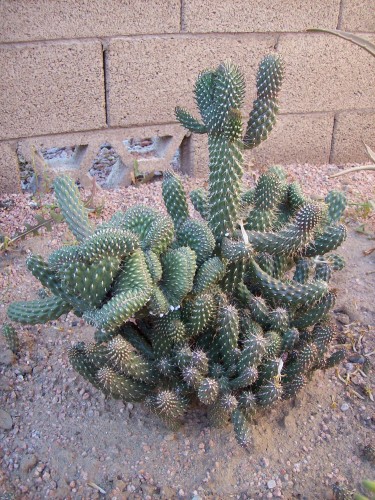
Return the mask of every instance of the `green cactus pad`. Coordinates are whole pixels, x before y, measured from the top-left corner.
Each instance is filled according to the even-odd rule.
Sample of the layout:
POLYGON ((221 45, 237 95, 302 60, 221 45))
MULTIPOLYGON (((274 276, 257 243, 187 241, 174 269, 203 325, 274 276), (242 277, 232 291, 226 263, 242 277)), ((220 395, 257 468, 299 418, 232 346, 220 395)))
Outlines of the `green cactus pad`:
POLYGON ((298 342, 299 338, 299 332, 297 328, 290 328, 284 332, 282 336, 282 340, 281 351, 283 352, 287 351, 291 351, 296 343, 298 342))
POLYGON ((7 313, 9 318, 13 321, 25 324, 35 325, 58 319, 61 315, 66 314, 72 309, 72 306, 59 297, 46 297, 45 299, 22 302, 15 302, 9 305, 7 313))
POLYGON ((108 344, 109 362, 114 368, 137 380, 149 383, 154 384, 156 380, 154 370, 150 362, 143 358, 136 350, 132 344, 119 335, 113 338, 108 344))
POLYGON ((113 216, 110 222, 117 227, 130 231, 138 235, 141 242, 142 249, 147 250, 151 250, 157 254, 166 250, 173 240, 174 232, 174 227, 171 218, 163 215, 151 208, 141 205, 137 205, 127 210, 125 214, 121 214, 113 216))
POLYGON ((287 330, 289 325, 289 315, 286 309, 282 308, 277 308, 269 312, 268 318, 269 324, 269 328, 278 332, 283 332, 287 330))
POLYGON ((316 228, 322 219, 322 212, 320 206, 313 204, 309 204, 301 208, 298 212, 293 222, 289 224, 283 229, 276 233, 265 233, 253 231, 248 232, 249 243, 259 252, 266 252, 273 255, 292 255, 301 250, 314 238, 316 228))
POLYGON ((227 367, 232 363, 233 357, 233 350, 237 347, 239 336, 239 318, 237 309, 231 305, 226 304, 218 308, 217 317, 217 336, 224 362, 227 367))
POLYGON ((2 328, 2 332, 8 347, 14 354, 18 354, 18 353, 20 349, 20 343, 17 331, 16 330, 11 324, 8 323, 4 323, 2 328))
POLYGON ((207 191, 203 188, 198 188, 190 192, 190 198, 193 205, 196 211, 201 215, 203 219, 207 220, 209 216, 209 195, 207 191))
POLYGON ((199 386, 198 391, 198 397, 201 402, 206 405, 211 405, 217 399, 219 392, 219 386, 218 382, 214 379, 210 378, 205 378, 199 386))
POLYGON ((241 374, 244 370, 249 367, 255 367, 259 364, 265 353, 267 344, 266 339, 262 335, 258 334, 252 334, 247 336, 245 341, 243 343, 243 349, 240 355, 238 363, 238 369, 241 374))
POLYGON ((253 261, 252 264, 253 276, 258 286, 264 295, 271 300, 276 301, 289 306, 307 305, 315 302, 322 298, 328 291, 327 283, 323 281, 317 281, 305 284, 305 285, 297 283, 285 283, 282 281, 275 279, 263 272, 259 266, 253 261))
POLYGON ((63 216, 69 227, 69 228, 78 241, 83 241, 89 237, 93 232, 93 227, 89 219, 89 210, 84 205, 80 197, 78 188, 73 179, 67 176, 60 176, 55 179, 53 184, 55 195, 63 216))
POLYGON ((340 219, 346 207, 347 203, 346 197, 344 193, 339 191, 331 191, 326 195, 325 201, 328 206, 328 210, 327 217, 329 224, 333 224, 337 223, 340 219))
POLYGON ((186 294, 192 290, 194 277, 196 269, 196 253, 188 247, 181 247, 177 249, 168 251, 163 257, 162 260, 163 275, 160 287, 172 307, 179 307, 186 294))
POLYGON ((323 233, 319 234, 315 239, 309 243, 303 253, 305 256, 312 257, 319 255, 323 255, 339 247, 345 240, 347 236, 347 232, 345 226, 341 224, 334 226, 327 226, 323 233))
POLYGON ((201 134, 207 133, 207 128, 196 119, 184 108, 176 107, 175 112, 176 117, 180 124, 191 132, 201 134))
POLYGON ((121 259, 133 252, 140 246, 139 238, 133 233, 129 231, 117 228, 107 227, 96 231, 93 235, 83 242, 80 249, 80 254, 84 260, 92 261, 101 260, 110 257, 115 257, 121 259))
POLYGON ((121 399, 127 402, 135 402, 144 401, 149 393, 151 392, 151 388, 145 384, 139 381, 132 380, 123 375, 116 372, 109 366, 105 366, 96 372, 96 377, 100 386, 115 399, 121 399))
POLYGON ((215 316, 216 312, 216 304, 214 298, 212 294, 206 293, 207 294, 202 294, 196 297, 191 307, 190 317, 187 325, 187 329, 190 335, 195 335, 204 330, 210 323, 215 316))
POLYGON ((172 170, 164 172, 163 176, 162 191, 164 202, 168 212, 172 219, 176 229, 189 217, 188 207, 185 192, 181 180, 172 170))
POLYGON ((156 394, 149 397, 146 402, 147 406, 169 427, 174 428, 178 427, 180 419, 184 414, 186 410, 186 402, 175 391, 165 390, 166 391, 161 391, 156 394))
POLYGON ((245 415, 241 409, 237 409, 233 411, 231 416, 231 420, 233 424, 235 434, 237 442, 243 447, 248 448, 251 442, 250 429, 249 424, 245 415))
MULTIPOLYGON (((230 379, 229 385, 232 390, 235 390, 248 387, 252 385, 258 378, 258 370, 253 366, 249 366, 240 371, 238 376, 231 380, 230 379)), ((242 367, 244 364, 244 360, 242 357, 238 366, 242 367)))
POLYGON ((177 241, 180 246, 189 246, 196 254, 198 267, 211 256, 215 246, 215 239, 211 231, 205 222, 192 219, 188 219, 181 225, 177 231, 177 241))
POLYGON ((201 266, 197 271, 194 282, 194 286, 193 291, 197 294, 201 293, 209 289, 214 285, 220 281, 223 277, 225 273, 225 266, 221 260, 217 257, 212 257, 204 262, 201 266))
POLYGON ((346 357, 346 352, 343 348, 339 350, 334 352, 326 361, 324 367, 326 369, 332 368, 337 365, 341 363, 346 357))
POLYGON ((280 399, 282 395, 282 386, 278 381, 274 380, 272 381, 268 381, 261 385, 256 395, 257 403, 258 405, 265 408, 273 405, 276 401, 280 399))
POLYGON ((299 308, 295 313, 292 318, 291 325, 297 328, 302 329, 311 326, 325 318, 329 312, 334 306, 335 302, 335 294, 329 292, 324 296, 312 306, 304 307, 299 308))
POLYGON ((310 260, 305 258, 299 258, 296 263, 295 271, 293 276, 293 280, 297 282, 302 284, 306 284, 308 282, 309 278, 309 274, 312 266, 310 260))

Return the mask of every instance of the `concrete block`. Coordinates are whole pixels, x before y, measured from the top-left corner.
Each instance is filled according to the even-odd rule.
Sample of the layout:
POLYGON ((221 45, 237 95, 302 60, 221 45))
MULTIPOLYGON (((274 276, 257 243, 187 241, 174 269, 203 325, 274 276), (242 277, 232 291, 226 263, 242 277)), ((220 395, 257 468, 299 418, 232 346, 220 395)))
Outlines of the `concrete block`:
POLYGON ((90 42, 70 42, 0 47, 0 65, 3 69, 0 85, 0 93, 3 97, 0 103, 0 139, 17 138, 25 136, 57 133, 100 128, 105 126, 104 84, 101 43, 96 41, 90 42))
POLYGON ((363 143, 364 141, 371 149, 375 150, 375 111, 361 111, 355 112, 339 113, 336 118, 336 124, 333 143, 333 148, 332 163, 347 163, 351 162, 358 163, 366 163, 370 161, 365 151, 363 143))
MULTIPOLYGON (((328 34, 285 34, 280 37, 278 49, 284 57, 286 66, 286 75, 281 97, 282 110, 289 113, 318 111, 316 112, 356 109, 375 108, 375 58, 362 48, 339 38, 328 34)), ((375 36, 371 36, 371 40, 375 42, 375 36)))
POLYGON ((256 148, 246 153, 246 157, 253 159, 256 166, 267 166, 273 164, 288 164, 299 163, 324 164, 329 162, 333 124, 333 113, 292 115, 294 114, 280 115, 277 123, 269 138, 256 148))
POLYGON ((307 28, 314 27, 336 28, 338 19, 340 0, 309 0, 305 2, 298 0, 265 0, 261 2, 254 0, 239 0, 233 2, 218 0, 186 0, 185 5, 183 22, 187 32, 268 32, 303 31, 307 28))
POLYGON ((12 144, 4 143, 0 143, 0 195, 4 194, 19 193, 21 190, 21 186, 19 166, 16 151, 16 146, 12 144))
POLYGON ((0 36, 0 42, 7 42, 94 37, 106 37, 118 35, 126 35, 156 33, 171 33, 180 31, 180 0, 136 0, 112 0, 104 2, 103 0, 93 0, 82 2, 74 0, 1 0, 0 5, 0 17, 1 21, 0 36))
POLYGON ((375 7, 374 0, 343 0, 342 5, 342 12, 339 25, 339 29, 346 31, 375 32, 375 7))
POLYGON ((194 84, 199 72, 208 67, 214 67, 222 61, 230 59, 244 70, 247 86, 246 107, 249 108, 256 93, 255 83, 256 71, 260 59, 272 50, 276 40, 275 36, 261 35, 228 35, 221 37, 210 36, 194 37, 168 37, 137 39, 122 39, 112 40, 109 46, 108 61, 109 117, 111 126, 131 126, 135 124, 163 123, 175 121, 174 110, 176 105, 184 106, 194 112, 195 106, 193 92, 194 84))
MULTIPOLYGON (((89 171, 99 151, 101 143, 110 143, 121 158, 112 168, 112 171, 107 181, 106 187, 110 188, 129 185, 134 167, 134 160, 138 161, 138 169, 142 173, 154 170, 161 171, 168 169, 174 157, 184 140, 185 132, 182 127, 176 124, 165 125, 146 126, 123 129, 108 129, 100 131, 81 132, 41 137, 34 137, 22 140, 19 145, 19 150, 28 162, 33 159, 39 180, 46 177, 50 180, 61 174, 67 174, 80 181, 84 187, 91 187, 93 180, 89 171), (125 141, 132 139, 154 138, 158 138, 160 146, 153 155, 142 158, 135 152, 130 150, 125 141), (45 161, 40 150, 65 146, 78 146, 72 158, 68 160, 61 160, 45 161)), ((181 171, 190 171, 190 165, 185 164, 189 157, 181 159, 181 171)))

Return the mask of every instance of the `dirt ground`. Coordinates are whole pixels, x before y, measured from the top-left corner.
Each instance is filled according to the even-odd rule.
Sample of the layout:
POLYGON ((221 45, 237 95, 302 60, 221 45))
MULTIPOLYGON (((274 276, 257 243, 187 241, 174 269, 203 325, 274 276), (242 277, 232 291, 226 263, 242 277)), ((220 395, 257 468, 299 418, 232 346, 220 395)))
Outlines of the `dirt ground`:
MULTIPOLYGON (((281 402, 270 413, 258 415, 253 430, 253 446, 248 452, 238 447, 231 429, 209 429, 204 409, 197 409, 187 416, 185 427, 173 434, 142 406, 108 400, 69 367, 66 351, 73 342, 92 339, 93 329, 71 314, 47 325, 18 327, 21 342, 21 354, 16 360, 6 348, 4 338, 0 337, 0 499, 155 499, 198 499, 213 498, 263 499, 272 498, 319 500, 332 498, 331 485, 338 481, 357 489, 361 479, 375 478, 375 469, 362 455, 363 446, 374 442, 375 414, 371 393, 374 389, 374 370, 360 374, 352 357, 367 353, 374 361, 375 337, 375 252, 363 255, 375 245, 368 235, 354 231, 364 221, 366 233, 372 231, 370 219, 360 220, 351 208, 346 215, 350 235, 340 251, 347 263, 344 270, 335 274, 333 285, 337 292, 337 301, 332 318, 337 334, 336 342, 348 345, 348 360, 336 371, 318 372, 294 402, 281 402), (350 383, 344 384, 349 373, 350 383)), ((30 252, 46 256, 68 238, 66 228, 62 223, 50 233, 25 239, 0 257, 0 324, 6 321, 6 307, 11 301, 33 298, 40 287, 25 268, 26 255, 30 252)), ((160 185, 156 184, 137 189, 131 188, 115 194, 102 194, 103 198, 119 199, 118 206, 123 208, 125 197, 152 204, 160 198, 160 185)), ((17 213, 11 208, 0 213, 5 226, 12 220, 13 228, 32 215, 27 198, 17 196, 17 213)), ((112 210, 106 204, 103 217, 108 218, 112 210)), ((364 173, 361 182, 368 182, 374 178, 364 173)), ((190 190, 194 181, 186 181, 190 190)))

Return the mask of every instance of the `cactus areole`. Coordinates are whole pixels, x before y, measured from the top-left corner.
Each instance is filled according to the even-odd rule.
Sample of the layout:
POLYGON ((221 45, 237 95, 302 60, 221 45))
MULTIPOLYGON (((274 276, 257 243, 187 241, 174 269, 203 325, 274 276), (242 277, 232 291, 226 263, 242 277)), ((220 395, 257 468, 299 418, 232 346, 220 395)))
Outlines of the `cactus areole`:
POLYGON ((252 417, 281 400, 294 397, 304 386, 314 370, 332 367, 344 358, 342 350, 329 355, 333 333, 327 321, 336 296, 329 289, 329 280, 333 272, 343 267, 343 260, 333 252, 345 239, 346 231, 340 220, 346 201, 343 193, 329 192, 324 202, 314 202, 305 197, 298 183, 288 183, 282 167, 272 167, 261 176, 254 189, 244 190, 242 183, 243 149, 255 147, 265 140, 275 124, 278 107, 277 98, 283 78, 283 64, 278 55, 268 55, 260 64, 257 77, 257 96, 243 135, 241 108, 244 98, 244 77, 233 64, 222 64, 215 70, 202 71, 196 82, 194 92, 201 119, 196 119, 184 108, 176 108, 176 118, 189 132, 208 135, 209 159, 209 188, 194 190, 189 197, 202 218, 191 218, 186 195, 179 177, 172 170, 164 174, 162 193, 169 216, 142 205, 117 213, 108 221, 93 228, 73 180, 65 176, 57 178, 54 184, 56 198, 67 223, 77 240, 77 244, 54 251, 45 262, 40 256, 31 256, 26 263, 29 269, 48 291, 45 298, 27 302, 15 302, 9 306, 8 315, 11 320, 27 324, 45 323, 71 311, 97 329, 91 343, 80 342, 69 349, 68 356, 73 368, 106 395, 129 402, 143 402, 170 427, 178 426, 193 400, 204 405, 212 425, 224 425, 231 420, 238 442, 243 446, 249 446, 252 417))

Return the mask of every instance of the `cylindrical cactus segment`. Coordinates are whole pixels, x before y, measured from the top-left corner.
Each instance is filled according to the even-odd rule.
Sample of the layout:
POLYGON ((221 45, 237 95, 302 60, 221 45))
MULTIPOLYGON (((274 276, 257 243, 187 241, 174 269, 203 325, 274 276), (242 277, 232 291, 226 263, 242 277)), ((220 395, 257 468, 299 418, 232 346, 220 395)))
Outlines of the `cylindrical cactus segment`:
POLYGON ((186 295, 193 287, 193 281, 196 269, 196 253, 188 247, 181 247, 174 250, 170 250, 163 256, 162 261, 163 275, 160 283, 160 287, 172 307, 179 307, 183 299, 186 295))
POLYGON ((296 343, 298 342, 299 338, 299 332, 297 328, 290 328, 284 332, 282 336, 282 340, 281 351, 283 352, 287 351, 291 351, 296 343))
POLYGON ((259 266, 253 261, 252 264, 252 276, 264 295, 269 299, 280 302, 281 304, 293 306, 312 304, 322 298, 328 291, 327 283, 323 281, 315 281, 304 285, 297 283, 284 283, 283 281, 275 279, 263 272, 259 266))
POLYGON ((13 321, 25 324, 35 325, 58 319, 61 315, 66 314, 72 309, 72 306, 62 299, 54 296, 52 297, 48 297, 44 299, 23 302, 15 302, 10 305, 7 312, 9 318, 13 321))
POLYGON ((323 255, 339 247, 345 240, 347 236, 347 231, 344 225, 340 224, 338 225, 327 226, 323 232, 317 235, 315 239, 311 241, 303 251, 304 256, 313 257, 319 255, 323 255))
POLYGON ((4 325, 3 323, 2 331, 7 345, 10 350, 15 354, 19 353, 20 347, 20 343, 17 331, 16 330, 11 324, 7 323, 5 323, 4 325))
POLYGON ((67 223, 69 228, 78 241, 83 241, 89 237, 93 232, 93 226, 88 216, 89 210, 84 205, 80 197, 78 188, 71 177, 65 175, 55 178, 53 185, 57 201, 65 220, 67 223))
POLYGON ((346 197, 344 193, 340 191, 333 190, 328 193, 325 199, 326 204, 328 205, 328 209, 327 218, 329 224, 334 224, 339 221, 346 207, 347 203, 346 197))
POLYGON ((306 245, 313 240, 315 234, 316 228, 322 219, 322 210, 320 206, 315 204, 310 204, 302 207, 297 213, 293 222, 289 224, 278 232, 274 233, 270 232, 265 233, 253 231, 248 232, 249 243, 259 252, 266 252, 273 255, 292 255, 304 249, 306 245))
POLYGON ((268 407, 272 405, 281 398, 282 394, 282 387, 280 383, 276 380, 268 381, 263 383, 256 394, 257 402, 259 406, 264 407, 268 407))
POLYGON ((247 448, 251 443, 251 437, 249 424, 247 419, 242 409, 235 409, 231 416, 231 420, 233 424, 235 435, 238 443, 243 447, 247 448))
POLYGON ((109 362, 115 369, 120 371, 137 380, 153 384, 156 382, 156 375, 151 363, 142 357, 129 342, 119 335, 112 339, 108 344, 109 362))
POLYGON ((206 377, 201 383, 198 389, 198 397, 201 402, 206 405, 210 405, 215 402, 218 396, 219 392, 219 384, 215 379, 206 377))
POLYGON ((83 242, 80 249, 80 254, 84 260, 93 261, 101 260, 104 258, 112 257, 123 258, 136 250, 140 245, 140 241, 136 234, 129 231, 117 228, 108 227, 96 231, 92 236, 83 242))
POLYGON ((326 360, 324 368, 326 369, 331 368, 341 363, 346 357, 346 351, 343 349, 341 349, 336 351, 326 360))
POLYGON ((222 279, 225 273, 225 266, 219 257, 212 257, 204 262, 199 268, 196 274, 194 282, 194 286, 193 291, 198 294, 207 290, 217 283, 222 279))
POLYGON ((174 428, 178 427, 181 418, 184 414, 186 410, 186 401, 173 390, 166 390, 158 392, 158 393, 147 398, 146 403, 153 412, 169 427, 174 428))
POLYGON ((244 139, 245 147, 251 149, 255 147, 268 137, 276 121, 276 116, 279 110, 277 96, 280 90, 284 72, 284 65, 280 55, 267 55, 261 62, 258 70, 257 79, 257 98, 254 102, 253 109, 250 114, 244 139))
POLYGON ((192 219, 187 219, 181 224, 177 230, 177 241, 180 246, 189 246, 196 254, 198 266, 207 260, 211 255, 215 247, 215 239, 206 222, 192 219))
POLYGON ((217 333, 218 341, 220 346, 224 364, 226 367, 230 366, 233 361, 233 352, 237 347, 239 336, 239 319, 237 309, 231 305, 224 305, 219 307, 217 315, 217 333))
POLYGON ((185 192, 180 178, 173 171, 169 170, 164 173, 162 187, 162 193, 164 202, 168 212, 172 219, 176 229, 189 217, 188 207, 185 192))
POLYGON ((304 307, 299 308, 295 313, 292 318, 291 325, 297 328, 301 329, 306 328, 313 325, 318 322, 323 320, 327 315, 330 310, 334 307, 335 301, 335 296, 332 292, 328 292, 318 301, 314 304, 310 306, 304 307))
POLYGON ((216 306, 214 298, 212 294, 206 293, 200 295, 196 297, 192 305, 191 310, 190 317, 187 326, 190 335, 195 335, 204 330, 214 317, 216 313, 216 306))
POLYGON ((299 283, 304 284, 308 281, 311 268, 312 267, 310 262, 309 259, 303 258, 299 258, 296 263, 295 271, 293 276, 293 280, 299 283))
POLYGON ((203 219, 207 220, 209 216, 209 200, 208 202, 209 195, 207 191, 203 188, 198 188, 190 192, 190 198, 193 205, 196 211, 201 215, 203 219))
POLYGON ((202 124, 195 118, 185 109, 180 107, 175 107, 175 114, 177 119, 183 127, 190 131, 194 133, 201 134, 207 133, 207 128, 202 124))
POLYGON ((97 371, 96 375, 99 385, 115 399, 121 399, 127 402, 135 402, 144 401, 148 394, 151 392, 151 388, 142 382, 133 380, 115 371, 110 366, 106 366, 97 371))

